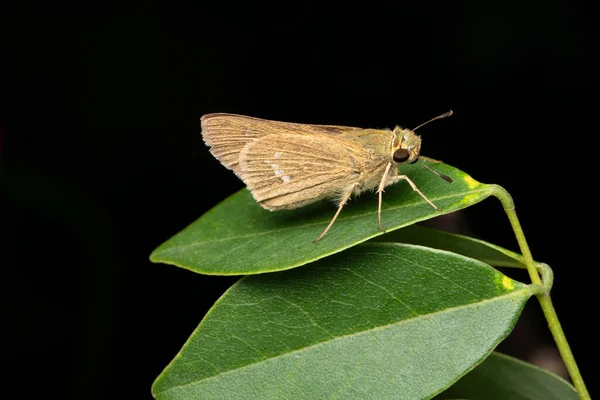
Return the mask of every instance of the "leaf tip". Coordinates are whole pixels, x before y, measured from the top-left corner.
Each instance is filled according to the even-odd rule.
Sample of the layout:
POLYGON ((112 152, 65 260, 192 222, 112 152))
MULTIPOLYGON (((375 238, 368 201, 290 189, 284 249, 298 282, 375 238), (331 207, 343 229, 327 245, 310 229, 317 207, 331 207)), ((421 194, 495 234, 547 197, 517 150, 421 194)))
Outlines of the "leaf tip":
POLYGON ((149 260, 153 263, 159 263, 163 261, 160 257, 160 247, 157 248, 150 253, 149 260))

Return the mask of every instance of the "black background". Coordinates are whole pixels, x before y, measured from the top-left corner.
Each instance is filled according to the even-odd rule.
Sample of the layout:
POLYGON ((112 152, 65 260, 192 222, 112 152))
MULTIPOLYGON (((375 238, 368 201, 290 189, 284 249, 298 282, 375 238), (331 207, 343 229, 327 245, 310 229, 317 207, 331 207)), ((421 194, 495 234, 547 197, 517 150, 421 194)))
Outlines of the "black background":
MULTIPOLYGON (((150 398, 151 382, 171 360, 213 302, 236 279, 196 275, 172 266, 149 263, 150 251, 244 185, 209 154, 200 136, 199 117, 209 112, 227 112, 285 121, 372 127, 415 126, 452 108, 456 115, 422 129, 424 155, 443 160, 483 182, 500 184, 512 194, 534 257, 551 265, 555 271, 554 301, 569 340, 592 395, 597 386, 592 373, 596 332, 587 319, 597 316, 594 294, 596 209, 597 74, 595 60, 597 37, 593 31, 593 15, 577 2, 370 2, 273 4, 216 2, 176 3, 156 2, 86 4, 20 3, 2 11, 3 71, 1 123, 2 191, 2 228, 6 232, 2 254, 2 361, 12 371, 6 384, 26 397, 36 392, 76 398, 150 398)), ((518 249, 500 204, 491 198, 461 214, 461 225, 472 234, 514 250, 518 249)), ((501 349, 534 362, 538 353, 553 346, 538 305, 532 300, 513 335, 501 349)))

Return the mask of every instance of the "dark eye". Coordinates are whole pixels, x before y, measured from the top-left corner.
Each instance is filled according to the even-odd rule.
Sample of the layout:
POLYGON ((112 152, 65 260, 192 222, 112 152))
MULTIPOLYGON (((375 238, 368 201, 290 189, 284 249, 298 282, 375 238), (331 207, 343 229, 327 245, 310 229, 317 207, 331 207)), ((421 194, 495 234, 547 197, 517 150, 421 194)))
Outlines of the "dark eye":
POLYGON ((398 163, 405 162, 409 157, 409 152, 405 149, 400 148, 394 152, 393 156, 393 160, 398 163))

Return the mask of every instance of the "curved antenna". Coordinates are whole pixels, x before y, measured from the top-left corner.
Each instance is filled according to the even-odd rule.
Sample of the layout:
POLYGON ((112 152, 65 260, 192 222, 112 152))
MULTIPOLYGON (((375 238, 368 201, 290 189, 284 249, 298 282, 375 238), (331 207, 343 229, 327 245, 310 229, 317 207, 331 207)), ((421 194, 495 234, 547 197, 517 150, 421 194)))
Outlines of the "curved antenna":
POLYGON ((431 119, 426 122, 421 124, 412 130, 415 131, 421 127, 435 120, 444 118, 449 117, 454 114, 452 110, 449 110, 449 111, 445 113, 435 117, 431 119))

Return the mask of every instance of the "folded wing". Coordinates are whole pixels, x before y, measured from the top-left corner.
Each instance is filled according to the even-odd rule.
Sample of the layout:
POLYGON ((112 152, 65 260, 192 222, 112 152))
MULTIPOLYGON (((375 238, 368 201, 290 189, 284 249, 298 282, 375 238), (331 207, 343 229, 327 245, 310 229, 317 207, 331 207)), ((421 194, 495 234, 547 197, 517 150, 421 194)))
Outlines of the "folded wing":
POLYGON ((239 159, 242 149, 251 142, 268 135, 278 134, 313 135, 317 134, 328 135, 338 135, 364 131, 360 128, 328 125, 316 125, 292 123, 273 121, 231 114, 206 114, 201 119, 202 134, 206 144, 211 147, 210 152, 225 166, 240 176, 239 159))
POLYGON ((325 198, 338 199, 354 182, 358 182, 363 166, 362 159, 365 151, 361 146, 352 141, 325 135, 273 134, 261 137, 244 147, 239 156, 239 175, 246 184, 254 197, 264 208, 271 210, 296 208, 325 198))

